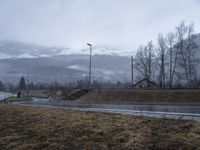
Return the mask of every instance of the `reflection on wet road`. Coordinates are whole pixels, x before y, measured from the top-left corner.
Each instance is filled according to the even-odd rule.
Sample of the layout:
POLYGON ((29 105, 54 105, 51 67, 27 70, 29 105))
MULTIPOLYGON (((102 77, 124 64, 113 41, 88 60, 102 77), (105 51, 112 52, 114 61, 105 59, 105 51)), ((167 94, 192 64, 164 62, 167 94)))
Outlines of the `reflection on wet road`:
POLYGON ((54 102, 50 103, 48 99, 33 98, 33 101, 16 103, 18 105, 35 106, 40 107, 59 108, 68 109, 72 109, 84 111, 93 111, 108 112, 124 114, 131 115, 138 115, 154 117, 163 117, 181 119, 192 119, 200 121, 200 105, 126 105, 106 104, 82 104, 78 103, 60 102, 54 102))

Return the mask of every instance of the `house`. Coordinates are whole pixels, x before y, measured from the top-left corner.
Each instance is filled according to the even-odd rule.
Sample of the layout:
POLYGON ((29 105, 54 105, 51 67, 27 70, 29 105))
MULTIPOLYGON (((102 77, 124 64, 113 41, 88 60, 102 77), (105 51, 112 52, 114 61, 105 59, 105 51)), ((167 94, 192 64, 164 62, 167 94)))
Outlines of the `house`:
POLYGON ((57 100, 61 100, 63 96, 63 92, 61 90, 57 90, 55 96, 57 100))
POLYGON ((21 90, 17 92, 17 98, 24 98, 29 96, 29 91, 25 90, 21 90))
POLYGON ((156 83, 152 81, 149 81, 151 80, 144 78, 146 79, 143 79, 139 81, 131 87, 135 88, 156 88, 156 83))

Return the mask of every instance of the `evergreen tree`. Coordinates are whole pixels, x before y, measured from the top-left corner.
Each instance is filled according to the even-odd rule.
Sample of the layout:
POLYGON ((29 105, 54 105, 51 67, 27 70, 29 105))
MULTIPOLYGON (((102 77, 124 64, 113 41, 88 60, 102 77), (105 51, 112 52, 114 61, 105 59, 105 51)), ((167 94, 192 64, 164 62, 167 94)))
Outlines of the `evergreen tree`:
POLYGON ((2 82, 0 80, 0 91, 4 91, 5 89, 5 88, 2 82))
POLYGON ((22 90, 26 90, 26 86, 25 79, 24 77, 21 77, 19 85, 19 89, 22 90))

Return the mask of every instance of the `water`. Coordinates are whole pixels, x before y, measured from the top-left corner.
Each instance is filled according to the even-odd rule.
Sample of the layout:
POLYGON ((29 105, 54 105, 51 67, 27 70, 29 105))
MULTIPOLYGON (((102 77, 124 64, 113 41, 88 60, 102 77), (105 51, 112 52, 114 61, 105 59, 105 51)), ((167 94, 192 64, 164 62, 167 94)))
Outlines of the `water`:
POLYGON ((0 101, 4 100, 5 99, 11 97, 16 95, 10 93, 4 92, 0 92, 0 101))

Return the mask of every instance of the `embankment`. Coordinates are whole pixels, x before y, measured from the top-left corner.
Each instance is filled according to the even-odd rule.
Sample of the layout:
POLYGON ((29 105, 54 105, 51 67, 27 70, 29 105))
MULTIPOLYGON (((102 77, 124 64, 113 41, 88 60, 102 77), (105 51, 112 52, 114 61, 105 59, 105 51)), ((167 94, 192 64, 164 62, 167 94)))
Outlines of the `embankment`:
POLYGON ((94 90, 92 91, 88 94, 75 101, 78 102, 97 103, 200 103, 200 90, 150 90, 122 89, 116 89, 108 90, 102 89, 100 90, 94 90))

